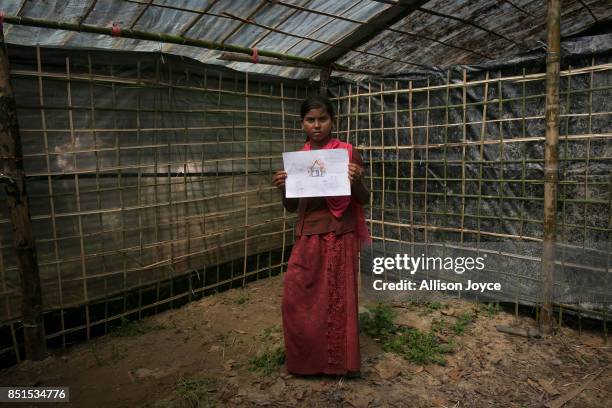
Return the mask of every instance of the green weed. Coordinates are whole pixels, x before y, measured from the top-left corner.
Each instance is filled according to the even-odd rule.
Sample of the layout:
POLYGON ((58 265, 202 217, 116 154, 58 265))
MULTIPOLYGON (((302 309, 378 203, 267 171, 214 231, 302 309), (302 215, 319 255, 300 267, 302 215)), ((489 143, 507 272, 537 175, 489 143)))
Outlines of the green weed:
POLYGON ((465 312, 457 318, 457 321, 453 324, 451 325, 451 329, 454 334, 459 335, 463 335, 468 325, 472 322, 473 318, 473 317, 469 312, 465 312))
POLYGON ((499 303, 485 303, 487 304, 482 303, 481 305, 480 303, 480 310, 486 313, 490 319, 493 315, 497 315, 501 310, 499 303))
POLYGON ((128 353, 128 347, 114 344, 111 345, 110 351, 110 355, 103 359, 95 343, 91 342, 90 349, 95 360, 97 367, 102 367, 109 363, 112 364, 124 358, 128 353))
POLYGON ((268 376, 279 370, 284 363, 285 359, 285 352, 283 346, 272 347, 266 348, 255 356, 249 361, 251 371, 259 371, 268 376))
POLYGON ((124 358, 128 353, 128 348, 125 346, 120 346, 113 344, 111 347, 111 361, 114 363, 124 358))
POLYGON ((437 338, 434 332, 423 333, 415 329, 402 328, 394 335, 384 341, 383 346, 383 350, 395 353, 417 364, 425 365, 423 364, 436 363, 444 366, 445 362, 443 354, 450 353, 453 351, 452 344, 442 344, 437 338))
POLYGON ((372 308, 368 308, 371 314, 365 313, 361 313, 359 317, 360 322, 360 326, 365 333, 374 338, 383 338, 388 336, 396 330, 393 321, 396 316, 395 311, 389 306, 383 304, 379 304, 372 308))
POLYGON ((442 319, 436 319, 432 320, 431 329, 432 332, 439 333, 444 333, 446 332, 448 327, 448 323, 445 319, 441 318, 442 319))
POLYGON ((254 371, 259 371, 268 376, 275 372, 277 372, 284 363, 285 359, 285 353, 280 334, 280 326, 272 326, 272 327, 264 329, 261 336, 261 350, 253 357, 249 361, 249 370, 254 371))
POLYGON ((250 298, 249 297, 249 292, 243 289, 242 289, 239 294, 234 300, 235 303, 239 305, 240 305, 244 304, 248 302, 250 298))
POLYGON ((446 306, 439 302, 435 301, 433 302, 426 302, 421 306, 425 309, 421 312, 421 316, 422 315, 430 314, 437 310, 440 310, 446 308, 446 306))
MULTIPOLYGON (((463 334, 472 319, 472 315, 468 313, 461 315, 455 323, 451 324, 443 318, 433 320, 430 332, 425 333, 416 329, 401 327, 393 323, 395 312, 391 307, 381 304, 369 309, 371 313, 361 313, 360 318, 361 329, 370 336, 380 340, 385 351, 397 354, 417 364, 426 364, 435 363, 445 365, 444 354, 452 353, 454 349, 454 340, 452 336, 444 343, 438 338, 438 334, 446 334, 451 332, 457 335, 463 334)), ((427 303, 427 309, 432 311, 446 307, 437 302, 427 303)))
POLYGON ((452 324, 447 320, 443 318, 433 320, 431 327, 432 332, 443 334, 448 334, 452 333, 455 335, 459 336, 464 334, 469 325, 473 320, 473 315, 468 312, 466 312, 457 317, 457 318, 452 324))
POLYGON ((95 360, 96 364, 98 367, 102 367, 104 364, 98 353, 97 347, 95 343, 91 343, 90 348, 90 349, 95 360))
POLYGON ((183 404, 192 407, 200 407, 211 408, 215 407, 215 403, 208 396, 208 390, 211 385, 211 380, 202 378, 188 377, 181 376, 177 382, 173 394, 180 399, 183 404))
POLYGON ((152 325, 146 322, 142 321, 131 321, 122 317, 120 324, 111 330, 111 334, 118 337, 132 337, 141 335, 157 330, 165 329, 166 327, 162 325, 152 325))

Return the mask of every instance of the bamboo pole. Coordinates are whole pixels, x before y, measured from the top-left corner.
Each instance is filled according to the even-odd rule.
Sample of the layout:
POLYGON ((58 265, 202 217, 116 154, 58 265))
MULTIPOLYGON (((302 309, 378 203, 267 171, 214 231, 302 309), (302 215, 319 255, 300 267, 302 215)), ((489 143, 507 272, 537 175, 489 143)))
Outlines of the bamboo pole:
MULTIPOLYGON (((475 50, 460 46, 432 37, 419 33, 394 28, 395 25, 382 24, 368 20, 364 21, 346 17, 354 6, 358 6, 360 2, 354 2, 354 5, 343 11, 342 15, 333 14, 307 7, 307 4, 301 5, 290 4, 279 0, 267 0, 294 10, 295 10, 323 16, 331 18, 328 22, 320 26, 319 29, 330 23, 338 21, 344 21, 361 26, 365 26, 376 27, 386 31, 409 37, 422 39, 448 47, 464 51, 478 55, 487 59, 493 59, 492 57, 475 50)), ((399 3, 389 1, 388 4, 396 5, 399 3)))
MULTIPOLYGON (((244 226, 244 237, 243 270, 242 289, 246 286, 247 271, 248 249, 249 225, 249 194, 246 192, 249 188, 249 160, 248 162, 249 154, 249 101, 248 97, 245 97, 245 134, 244 132, 245 137, 244 142, 245 146, 244 177, 244 226)), ((248 93, 249 85, 249 76, 247 71, 245 74, 245 93, 248 93)))
MULTIPOLYGON (((321 96, 327 96, 330 78, 332 69, 331 66, 327 66, 329 67, 326 67, 320 71, 320 87, 319 92, 321 96)), ((350 103, 350 98, 349 101, 350 103)))
POLYGON ((547 31, 547 41, 548 45, 546 61, 547 65, 546 80, 546 134, 545 157, 544 206, 544 229, 541 284, 541 297, 542 309, 538 321, 540 328, 543 332, 551 332, 553 323, 552 310, 552 297, 555 253, 554 249, 556 226, 556 199, 558 179, 558 152, 559 130, 559 88, 560 66, 560 24, 561 0, 548 0, 547 31))
MULTIPOLYGON (((150 41, 183 45, 216 50, 221 50, 251 55, 253 54, 253 48, 227 44, 222 44, 210 41, 169 34, 149 32, 138 30, 120 28, 120 37, 150 41)), ((91 25, 38 19, 25 17, 9 16, 3 17, 6 23, 19 25, 53 29, 107 35, 116 35, 113 30, 113 27, 102 27, 91 25)), ((308 58, 291 55, 260 49, 257 50, 258 55, 275 58, 283 60, 302 62, 321 67, 326 64, 308 58)))
POLYGON ((0 156, 2 160, 2 167, 0 171, 0 182, 4 183, 13 231, 13 243, 16 250, 21 282, 22 298, 22 313, 26 359, 40 360, 47 356, 42 310, 42 298, 36 249, 32 230, 29 207, 29 201, 26 189, 21 139, 19 131, 14 95, 10 80, 8 55, 3 33, 0 26, 0 156))
MULTIPOLYGON (((217 58, 225 61, 238 62, 242 62, 267 65, 291 67, 311 69, 318 70, 322 68, 319 66, 301 62, 293 61, 286 61, 275 58, 263 57, 258 57, 257 61, 255 62, 252 57, 244 54, 232 53, 225 52, 217 58)), ((343 72, 370 75, 381 75, 381 73, 376 71, 353 69, 337 64, 332 64, 333 70, 343 72)))

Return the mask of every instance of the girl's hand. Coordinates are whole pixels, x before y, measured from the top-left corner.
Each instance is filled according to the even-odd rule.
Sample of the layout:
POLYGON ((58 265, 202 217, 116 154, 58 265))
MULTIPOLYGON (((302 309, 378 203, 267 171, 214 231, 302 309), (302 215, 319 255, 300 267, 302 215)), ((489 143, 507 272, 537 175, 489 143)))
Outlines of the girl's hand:
POLYGON ((285 181, 287 177, 287 173, 284 171, 277 171, 273 178, 272 184, 279 189, 284 191, 285 189, 285 181))
POLYGON ((362 167, 354 163, 349 163, 348 167, 349 169, 348 174, 351 184, 354 184, 360 182, 364 171, 362 167))

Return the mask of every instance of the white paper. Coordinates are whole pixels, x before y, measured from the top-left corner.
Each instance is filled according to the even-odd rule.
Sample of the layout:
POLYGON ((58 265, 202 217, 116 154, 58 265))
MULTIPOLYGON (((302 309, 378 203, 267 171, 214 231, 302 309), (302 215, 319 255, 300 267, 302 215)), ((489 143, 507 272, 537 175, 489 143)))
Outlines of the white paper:
POLYGON ((316 150, 283 153, 284 169, 287 173, 286 186, 286 198, 311 197, 338 196, 350 196, 351 192, 348 174, 348 167, 349 161, 347 149, 322 149, 316 150))

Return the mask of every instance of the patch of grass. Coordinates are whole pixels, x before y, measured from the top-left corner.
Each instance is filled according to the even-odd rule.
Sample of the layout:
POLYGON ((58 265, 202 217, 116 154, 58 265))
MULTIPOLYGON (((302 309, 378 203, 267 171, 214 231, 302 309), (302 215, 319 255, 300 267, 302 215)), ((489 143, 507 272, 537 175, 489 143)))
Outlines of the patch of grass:
POLYGON ((463 335, 474 318, 472 314, 468 312, 464 312, 464 313, 457 317, 455 321, 452 323, 447 320, 443 318, 433 320, 431 327, 432 332, 443 334, 449 334, 451 333, 458 336, 463 335))
POLYGON ((275 346, 277 347, 268 348, 251 358, 249 362, 251 371, 259 371, 268 376, 279 370, 284 363, 285 359, 285 352, 283 346, 275 346))
POLYGON ((165 329, 166 327, 162 325, 152 325, 143 321, 131 321, 122 317, 121 324, 112 329, 111 334, 118 337, 132 337, 141 335, 157 330, 165 329))
POLYGON ((209 398, 208 393, 209 388, 213 385, 209 379, 192 377, 181 376, 177 382, 173 393, 183 404, 189 407, 200 407, 211 408, 215 407, 215 403, 209 398))
POLYGON ((240 290, 239 294, 234 300, 234 302, 239 305, 240 305, 244 304, 248 302, 250 298, 249 296, 249 292, 243 289, 241 290, 240 290))
POLYGON ((480 304, 480 310, 486 313, 490 319, 493 315, 497 315, 501 310, 499 303, 484 303, 480 304))
POLYGON ((442 365, 446 363, 443 354, 451 353, 454 350, 452 344, 442 344, 437 338, 434 332, 423 333, 415 329, 403 328, 394 335, 385 340, 383 344, 383 349, 397 354, 417 364, 425 365, 423 364, 436 363, 442 365))
POLYGON ((437 333, 445 333, 447 330, 448 326, 448 322, 443 318, 439 319, 436 319, 432 320, 431 327, 431 331, 437 333))
POLYGON ((285 353, 280 334, 280 326, 273 326, 263 330, 261 337, 261 349, 256 355, 249 360, 249 370, 262 372, 263 374, 268 376, 275 372, 277 372, 284 363, 285 359, 285 353))
POLYGON ((463 335, 468 325, 472 322, 473 318, 473 317, 469 312, 465 312, 457 318, 457 321, 453 324, 451 325, 451 329, 454 334, 459 335, 463 335))
POLYGON ((368 308, 371 314, 365 313, 361 313, 359 317, 360 322, 360 326, 365 333, 374 338, 383 338, 389 335, 395 331, 395 326, 393 321, 396 316, 395 311, 389 306, 383 304, 379 304, 372 308, 368 308))
POLYGON ((128 353, 128 347, 124 346, 119 346, 115 344, 114 343, 111 347, 111 361, 114 363, 124 358, 128 353))
MULTIPOLYGON (((360 318, 361 329, 370 336, 380 340, 385 351, 397 354, 417 364, 425 364, 436 363, 441 365, 445 364, 444 354, 452 353, 454 349, 454 340, 452 336, 445 340, 443 335, 442 340, 438 336, 451 333, 459 335, 464 333, 468 325, 472 320, 472 315, 468 313, 463 314, 452 325, 443 318, 433 320, 430 332, 425 333, 413 328, 400 327, 394 323, 395 313, 391 307, 381 304, 369 309, 371 313, 361 313, 360 318)), ((430 302, 427 309, 434 311, 446 307, 437 302, 430 302)))
POLYGON ((446 306, 439 302, 435 301, 431 302, 425 302, 422 306, 424 309, 421 314, 423 315, 426 314, 430 314, 434 312, 435 311, 440 310, 446 308, 446 306))
POLYGON ((91 343, 90 349, 95 360, 97 367, 102 367, 108 364, 112 364, 117 362, 127 356, 128 352, 128 348, 127 346, 112 344, 110 350, 110 354, 104 358, 101 355, 95 343, 91 343))
POLYGON ((280 340, 282 331, 280 326, 278 325, 274 325, 263 330, 262 335, 264 341, 275 341, 280 340))
POLYGON ((99 356, 96 344, 92 342, 90 346, 90 349, 95 360, 97 367, 102 367, 104 364, 103 360, 99 356))

